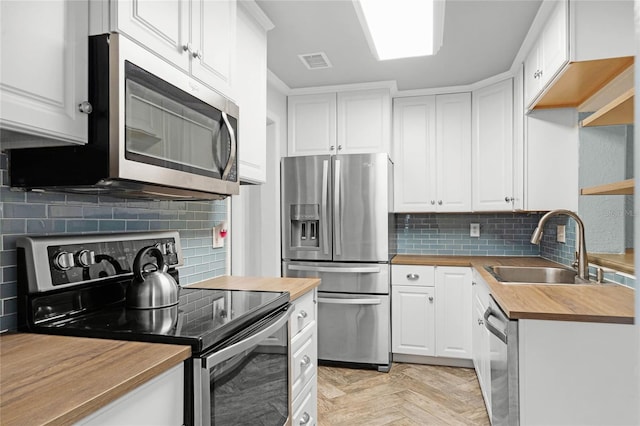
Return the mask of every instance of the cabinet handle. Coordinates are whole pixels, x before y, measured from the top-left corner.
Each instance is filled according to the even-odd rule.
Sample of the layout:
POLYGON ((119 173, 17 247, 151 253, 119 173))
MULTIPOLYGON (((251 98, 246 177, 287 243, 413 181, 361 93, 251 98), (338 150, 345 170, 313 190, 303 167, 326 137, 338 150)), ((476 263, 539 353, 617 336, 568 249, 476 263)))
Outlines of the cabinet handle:
POLYGON ((301 425, 305 425, 308 424, 311 418, 309 414, 306 412, 304 412, 299 421, 300 426, 301 425))
POLYGON ((443 201, 442 200, 438 200, 438 205, 442 205, 443 203, 443 201))
POLYGON ((434 298, 433 296, 429 296, 428 298, 429 302, 433 302, 434 298))
POLYGON ((91 103, 87 101, 82 101, 78 106, 79 112, 83 113, 84 114, 91 114, 92 112, 92 107, 91 103))
POLYGON ((472 287, 473 286, 477 285, 476 281, 472 281, 471 285, 472 283, 472 287))
POLYGON ((514 197, 510 197, 506 196, 505 199, 506 202, 509 203, 513 202, 514 201, 514 197))
POLYGON ((202 59, 203 56, 201 51, 199 50, 192 52, 192 57, 195 59, 202 59))
POLYGON ((302 310, 298 315, 298 319, 303 319, 307 318, 308 315, 306 311, 302 310))
POLYGON ((331 152, 332 151, 335 150, 335 146, 333 145, 331 146, 330 147, 331 152))
POLYGON ((342 145, 338 145, 338 150, 342 150, 343 149, 342 145))
POLYGON ((419 278, 419 274, 411 273, 409 274, 407 274, 406 277, 409 280, 418 280, 419 278))
POLYGON ((310 365, 311 364, 311 360, 309 356, 306 355, 305 354, 300 363, 301 368, 304 368, 310 365))
POLYGON ((435 200, 431 200, 430 204, 431 202, 431 205, 435 205, 435 200))
POLYGON ((191 53, 193 53, 193 50, 192 45, 189 41, 187 44, 183 45, 183 51, 191 53))
POLYGON ((478 319, 478 321, 477 319, 478 325, 484 325, 484 321, 482 319, 478 319))

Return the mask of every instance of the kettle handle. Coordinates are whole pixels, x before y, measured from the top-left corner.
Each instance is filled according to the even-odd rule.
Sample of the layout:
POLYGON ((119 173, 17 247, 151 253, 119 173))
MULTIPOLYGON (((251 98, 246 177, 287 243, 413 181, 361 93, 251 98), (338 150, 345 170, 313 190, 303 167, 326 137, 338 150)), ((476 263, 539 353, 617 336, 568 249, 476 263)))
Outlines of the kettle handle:
POLYGON ((165 262, 162 253, 159 249, 154 246, 149 246, 141 249, 136 256, 134 261, 133 268, 134 276, 136 281, 140 282, 144 281, 142 260, 145 256, 149 255, 156 258, 157 262, 157 266, 159 271, 164 271, 165 266, 165 262))

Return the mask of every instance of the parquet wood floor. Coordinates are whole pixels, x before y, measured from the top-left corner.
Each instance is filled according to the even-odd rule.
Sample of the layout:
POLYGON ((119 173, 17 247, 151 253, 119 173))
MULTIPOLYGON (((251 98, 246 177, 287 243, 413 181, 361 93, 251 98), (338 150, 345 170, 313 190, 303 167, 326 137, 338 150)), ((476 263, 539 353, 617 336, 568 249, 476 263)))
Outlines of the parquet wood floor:
POLYGON ((318 418, 320 426, 361 425, 373 426, 386 425, 402 426, 429 425, 490 425, 474 369, 399 363, 393 363, 390 373, 380 373, 375 371, 319 366, 318 371, 318 418))

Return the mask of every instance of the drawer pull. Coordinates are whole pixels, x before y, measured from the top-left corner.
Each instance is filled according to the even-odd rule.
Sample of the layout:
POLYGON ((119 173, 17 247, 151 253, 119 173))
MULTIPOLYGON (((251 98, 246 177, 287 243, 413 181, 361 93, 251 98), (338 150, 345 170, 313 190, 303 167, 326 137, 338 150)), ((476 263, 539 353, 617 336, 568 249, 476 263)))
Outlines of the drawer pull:
POLYGON ((303 369, 311 364, 311 360, 309 356, 308 355, 304 355, 300 363, 300 365, 303 369))
POLYGON ((434 298, 433 296, 429 296, 428 298, 429 302, 433 303, 434 298))
POLYGON ((300 425, 304 425, 308 424, 311 419, 310 415, 306 412, 304 412, 300 419, 299 423, 300 425))
POLYGON ((298 315, 298 319, 303 319, 307 318, 308 315, 306 311, 302 310, 298 315))
POLYGON ((407 274, 406 277, 409 280, 418 280, 419 278, 419 274, 411 273, 409 274, 407 274))

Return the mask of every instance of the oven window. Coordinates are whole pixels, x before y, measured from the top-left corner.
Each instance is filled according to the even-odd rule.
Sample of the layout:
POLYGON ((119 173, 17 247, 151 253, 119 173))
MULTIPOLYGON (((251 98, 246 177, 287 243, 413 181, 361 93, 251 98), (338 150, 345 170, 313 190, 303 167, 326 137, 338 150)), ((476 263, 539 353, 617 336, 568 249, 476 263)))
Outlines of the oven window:
POLYGON ((126 158, 132 160, 211 177, 220 178, 229 160, 231 149, 231 140, 220 111, 185 92, 130 63, 125 61, 125 136, 126 158))
POLYGON ((286 324, 277 334, 267 339, 261 344, 215 366, 210 372, 211 408, 211 425, 285 425, 288 415, 288 337, 286 324))

